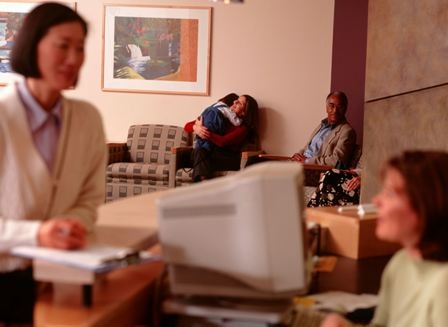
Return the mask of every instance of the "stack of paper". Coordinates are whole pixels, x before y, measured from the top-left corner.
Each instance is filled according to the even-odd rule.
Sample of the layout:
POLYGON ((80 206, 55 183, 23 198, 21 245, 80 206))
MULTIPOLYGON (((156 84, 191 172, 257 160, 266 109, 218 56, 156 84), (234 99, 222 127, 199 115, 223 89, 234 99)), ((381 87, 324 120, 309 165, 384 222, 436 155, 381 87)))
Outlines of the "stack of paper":
POLYGON ((363 216, 369 214, 376 214, 377 212, 377 206, 376 208, 375 204, 369 203, 367 204, 362 204, 358 205, 358 210, 357 212, 359 216, 363 216))

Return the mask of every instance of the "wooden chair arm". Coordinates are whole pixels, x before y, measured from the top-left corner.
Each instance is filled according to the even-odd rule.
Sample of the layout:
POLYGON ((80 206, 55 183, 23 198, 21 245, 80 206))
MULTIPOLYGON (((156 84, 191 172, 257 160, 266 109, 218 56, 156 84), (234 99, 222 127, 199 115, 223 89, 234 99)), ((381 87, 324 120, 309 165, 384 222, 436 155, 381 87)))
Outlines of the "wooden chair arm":
MULTIPOLYGON (((305 179, 304 184, 307 186, 316 186, 318 185, 321 174, 333 168, 332 166, 325 165, 311 164, 305 163, 303 164, 305 179)), ((292 161, 292 158, 289 156, 269 154, 258 154, 259 157, 267 160, 280 161, 292 161)))
POLYGON ((250 151, 242 151, 241 156, 242 159, 246 159, 246 160, 250 157, 259 156, 263 154, 265 152, 262 150, 252 150, 250 151))
POLYGON ((260 150, 244 150, 241 152, 241 156, 240 169, 244 169, 246 167, 248 160, 252 157, 256 157, 264 153, 264 151, 260 150))
POLYGON ((108 151, 108 164, 110 164, 118 162, 128 162, 129 160, 129 155, 127 145, 126 143, 107 143, 108 151))
POLYGON ((312 164, 304 163, 303 166, 305 170, 314 170, 326 172, 325 171, 335 168, 334 167, 327 165, 312 164))
POLYGON ((281 161, 290 161, 293 159, 289 156, 280 155, 268 154, 262 153, 258 155, 258 157, 263 158, 268 160, 281 161))

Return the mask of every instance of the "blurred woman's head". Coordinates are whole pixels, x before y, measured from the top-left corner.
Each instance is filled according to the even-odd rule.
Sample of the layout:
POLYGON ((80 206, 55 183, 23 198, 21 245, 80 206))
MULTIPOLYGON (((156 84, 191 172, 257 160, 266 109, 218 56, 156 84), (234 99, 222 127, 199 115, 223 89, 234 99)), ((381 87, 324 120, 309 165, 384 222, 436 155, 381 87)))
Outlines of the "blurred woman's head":
POLYGON ((11 66, 14 71, 28 78, 42 79, 51 84, 52 88, 63 89, 76 85, 79 71, 84 61, 84 42, 88 31, 87 24, 83 18, 73 10, 65 5, 50 2, 41 4, 36 7, 27 15, 15 40, 11 55, 11 66))
POLYGON ((390 241, 398 242, 408 248, 413 248, 419 251, 423 258, 442 261, 448 261, 448 240, 446 233, 448 226, 448 153, 435 151, 407 151, 401 155, 391 158, 386 164, 383 170, 383 187, 380 193, 375 197, 374 201, 378 207, 379 216, 376 233, 379 238, 390 241))

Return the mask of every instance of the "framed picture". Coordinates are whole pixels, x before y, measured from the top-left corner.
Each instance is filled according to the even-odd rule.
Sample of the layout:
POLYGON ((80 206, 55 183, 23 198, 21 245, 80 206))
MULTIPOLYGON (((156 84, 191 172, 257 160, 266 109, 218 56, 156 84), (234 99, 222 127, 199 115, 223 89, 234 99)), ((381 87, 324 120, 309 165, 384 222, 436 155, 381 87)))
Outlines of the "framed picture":
POLYGON ((137 6, 127 6, 105 5, 104 10, 103 42, 102 89, 106 91, 161 93, 201 95, 209 95, 210 38, 211 30, 211 7, 137 6))
POLYGON ((24 18, 31 9, 39 3, 33 2, 0 2, 0 85, 4 85, 10 82, 16 75, 12 71, 10 65, 10 54, 15 37, 21 26, 24 18))
MULTIPOLYGON (((38 2, 0 2, 0 85, 8 84, 12 80, 18 76, 12 72, 10 65, 10 53, 14 43, 14 39, 18 32, 27 13, 33 9, 33 8, 41 3, 38 2)), ((76 10, 76 3, 63 3, 66 5, 76 10)))

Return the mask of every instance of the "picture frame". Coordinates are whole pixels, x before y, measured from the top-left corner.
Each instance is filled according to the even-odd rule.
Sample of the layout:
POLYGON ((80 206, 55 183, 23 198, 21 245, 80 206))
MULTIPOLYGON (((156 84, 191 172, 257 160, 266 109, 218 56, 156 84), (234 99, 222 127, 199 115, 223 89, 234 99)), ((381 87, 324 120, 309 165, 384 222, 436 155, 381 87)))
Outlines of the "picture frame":
POLYGON ((135 5, 136 6, 110 5, 104 5, 103 34, 102 87, 102 91, 202 95, 209 95, 209 81, 211 26, 212 7, 169 6, 135 5))
MULTIPOLYGON (((0 1, 0 85, 5 85, 18 78, 19 75, 12 72, 10 65, 10 56, 15 36, 21 27, 23 20, 28 12, 30 12, 33 8, 42 2, 26 2, 0 1)), ((76 10, 76 2, 64 2, 62 3, 76 10)))

